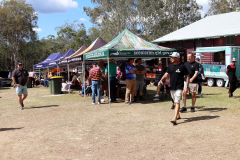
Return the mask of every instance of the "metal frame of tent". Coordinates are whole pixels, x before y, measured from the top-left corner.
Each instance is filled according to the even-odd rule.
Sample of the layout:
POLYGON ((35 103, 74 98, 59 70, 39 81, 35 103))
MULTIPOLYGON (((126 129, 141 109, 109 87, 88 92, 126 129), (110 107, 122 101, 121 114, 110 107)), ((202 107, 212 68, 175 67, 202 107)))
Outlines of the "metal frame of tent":
MULTIPOLYGON (((106 59, 107 59, 108 67, 108 77, 109 103, 109 107, 111 107, 110 88, 109 66, 109 58, 125 59, 128 58, 158 58, 165 58, 169 57, 170 54, 176 50, 174 49, 162 47, 161 47, 143 40, 132 33, 126 29, 114 39, 110 42, 102 47, 93 51, 87 53, 83 55, 83 66, 85 66, 85 61, 91 60, 106 59), (134 43, 138 45, 138 46, 134 46, 130 43, 134 43), (129 38, 133 38, 133 41, 131 42, 129 38), (130 48, 128 48, 124 47, 126 46, 130 48), (125 49, 121 49, 121 47, 123 48, 125 49)), ((83 81, 85 82, 85 70, 84 68, 83 77, 83 81)), ((84 98, 86 98, 86 95, 84 91, 84 98)), ((85 87, 85 83, 84 84, 84 89, 85 87)))

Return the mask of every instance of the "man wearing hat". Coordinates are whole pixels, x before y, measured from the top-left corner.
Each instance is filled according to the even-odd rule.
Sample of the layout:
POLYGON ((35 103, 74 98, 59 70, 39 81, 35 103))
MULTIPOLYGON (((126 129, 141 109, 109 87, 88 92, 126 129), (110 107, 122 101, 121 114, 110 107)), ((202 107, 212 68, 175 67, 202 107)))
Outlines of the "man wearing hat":
POLYGON ((108 67, 109 69, 109 73, 110 85, 110 96, 111 102, 116 102, 116 70, 117 66, 113 58, 110 58, 109 60, 109 68, 108 66, 107 64, 105 71, 105 78, 109 77, 108 76, 108 67))
MULTIPOLYGON (((104 102, 105 101, 103 95, 104 90, 106 90, 106 94, 108 95, 108 89, 107 80, 105 78, 101 78, 100 81, 101 95, 101 102, 104 102)), ((103 75, 105 75, 105 71, 104 62, 102 59, 99 59, 98 62, 98 66, 100 69, 103 75)))
POLYGON ((26 98, 28 96, 27 85, 29 80, 29 76, 28 72, 24 69, 21 62, 18 62, 18 68, 14 70, 12 75, 12 79, 16 87, 16 93, 18 96, 19 104, 20 106, 19 107, 22 111, 24 106, 23 102, 26 98))
POLYGON ((186 66, 180 63, 180 54, 177 52, 173 52, 172 56, 171 54, 173 64, 172 62, 171 66, 170 64, 166 72, 161 79, 160 81, 163 85, 163 81, 170 75, 170 83, 171 87, 170 91, 172 98, 174 102, 175 108, 175 115, 172 121, 169 121, 174 124, 172 125, 177 125, 176 121, 181 118, 179 113, 180 109, 180 101, 182 97, 182 93, 187 93, 187 88, 184 88, 184 75, 186 78, 186 84, 190 83, 189 82, 189 75, 186 66))
POLYGON ((232 64, 227 66, 227 69, 226 74, 228 75, 229 79, 229 98, 234 98, 233 96, 233 92, 235 91, 238 86, 238 80, 236 76, 236 67, 235 63, 237 62, 236 58, 233 58, 232 60, 232 64))

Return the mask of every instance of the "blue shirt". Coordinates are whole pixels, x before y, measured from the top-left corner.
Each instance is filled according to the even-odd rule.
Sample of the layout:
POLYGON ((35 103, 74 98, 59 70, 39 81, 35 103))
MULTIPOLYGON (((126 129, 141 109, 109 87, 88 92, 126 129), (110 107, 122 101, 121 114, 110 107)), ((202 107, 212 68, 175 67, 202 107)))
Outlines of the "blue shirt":
POLYGON ((133 70, 137 70, 135 66, 133 65, 128 65, 130 64, 126 65, 125 69, 126 73, 126 79, 131 80, 136 80, 136 74, 131 73, 130 70, 132 69, 133 70))

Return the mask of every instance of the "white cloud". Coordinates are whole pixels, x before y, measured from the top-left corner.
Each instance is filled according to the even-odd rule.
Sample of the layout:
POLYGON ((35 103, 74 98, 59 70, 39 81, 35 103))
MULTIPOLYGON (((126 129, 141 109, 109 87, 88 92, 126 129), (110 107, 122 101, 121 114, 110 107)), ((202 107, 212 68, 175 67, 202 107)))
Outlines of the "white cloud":
POLYGON ((72 8, 78 8, 78 2, 77 2, 73 0, 44 0, 44 3, 43 0, 26 0, 26 2, 32 4, 37 13, 60 13, 67 12, 72 8))
POLYGON ((33 31, 37 32, 41 32, 44 31, 40 28, 33 28, 33 31))
POLYGON ((196 1, 198 4, 203 6, 203 8, 201 11, 200 9, 201 15, 203 18, 206 12, 207 12, 210 7, 208 3, 208 0, 196 0, 196 1))
POLYGON ((81 18, 78 20, 83 21, 88 21, 84 18, 81 18))

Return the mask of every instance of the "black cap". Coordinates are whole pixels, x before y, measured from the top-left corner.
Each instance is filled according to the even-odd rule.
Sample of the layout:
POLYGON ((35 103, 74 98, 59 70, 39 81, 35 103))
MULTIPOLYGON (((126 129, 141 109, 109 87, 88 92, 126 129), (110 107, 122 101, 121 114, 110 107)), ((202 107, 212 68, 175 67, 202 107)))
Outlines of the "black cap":
POLYGON ((18 65, 22 65, 22 63, 20 62, 18 62, 18 65))

